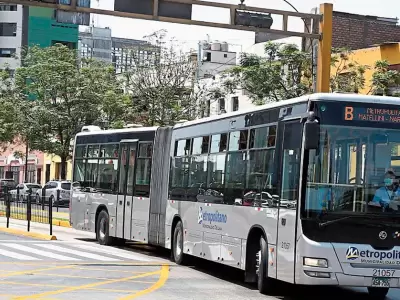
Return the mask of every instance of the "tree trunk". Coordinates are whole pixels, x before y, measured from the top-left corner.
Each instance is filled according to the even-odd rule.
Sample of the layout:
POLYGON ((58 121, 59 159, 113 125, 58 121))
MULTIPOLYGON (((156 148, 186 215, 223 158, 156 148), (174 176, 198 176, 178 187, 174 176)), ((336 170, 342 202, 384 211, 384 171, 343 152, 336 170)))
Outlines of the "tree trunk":
POLYGON ((67 158, 63 156, 61 156, 61 180, 65 180, 66 178, 66 172, 67 162, 67 158))

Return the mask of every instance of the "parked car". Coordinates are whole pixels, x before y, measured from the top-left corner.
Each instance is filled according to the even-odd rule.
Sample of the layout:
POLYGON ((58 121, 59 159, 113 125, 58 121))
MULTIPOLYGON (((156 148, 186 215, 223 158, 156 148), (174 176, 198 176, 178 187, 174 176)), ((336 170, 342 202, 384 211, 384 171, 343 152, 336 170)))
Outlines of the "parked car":
POLYGON ((9 191, 16 188, 17 184, 15 183, 14 179, 0 179, 0 198, 3 199, 4 197, 4 187, 7 187, 8 191, 9 191))
MULTIPOLYGON (((44 185, 43 189, 45 189, 45 198, 44 203, 47 204, 51 201, 53 206, 69 206, 71 185, 71 182, 66 180, 53 180, 48 182, 44 185), (60 197, 61 198, 57 199, 57 193, 58 189, 60 192, 60 197)), ((42 194, 42 189, 36 190, 36 202, 41 204, 43 203, 42 194)))
POLYGON ((38 190, 39 190, 43 187, 41 185, 34 183, 21 183, 16 186, 15 189, 11 190, 10 193, 12 198, 11 199, 22 202, 26 202, 28 198, 29 192, 31 189, 31 193, 32 197, 31 201, 35 201, 35 196, 38 190), (17 200, 18 190, 19 188, 19 197, 17 200))

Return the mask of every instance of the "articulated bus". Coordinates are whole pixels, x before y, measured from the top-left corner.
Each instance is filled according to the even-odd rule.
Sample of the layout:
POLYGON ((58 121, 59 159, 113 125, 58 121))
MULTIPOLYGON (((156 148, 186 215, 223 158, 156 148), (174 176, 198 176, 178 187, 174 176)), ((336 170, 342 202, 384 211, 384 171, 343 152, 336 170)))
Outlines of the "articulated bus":
POLYGON ((267 293, 274 279, 296 284, 366 287, 371 295, 377 299, 384 299, 389 289, 400 287, 400 191, 399 187, 400 163, 400 107, 397 98, 346 94, 313 94, 298 98, 260 106, 250 111, 236 112, 177 124, 172 127, 145 127, 81 132, 76 135, 73 158, 73 181, 71 197, 71 224, 76 229, 95 232, 99 243, 107 245, 133 240, 170 249, 174 261, 180 265, 190 255, 244 270, 246 282, 255 282, 261 292, 267 293))

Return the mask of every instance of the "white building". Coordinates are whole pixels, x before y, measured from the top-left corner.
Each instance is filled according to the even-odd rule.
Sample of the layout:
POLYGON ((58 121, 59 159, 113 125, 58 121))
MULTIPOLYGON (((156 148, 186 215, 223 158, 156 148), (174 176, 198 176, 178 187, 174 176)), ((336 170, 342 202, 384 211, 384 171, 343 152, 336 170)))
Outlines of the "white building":
POLYGON ((237 57, 236 52, 230 52, 228 43, 224 42, 220 42, 216 41, 212 43, 205 41, 199 43, 198 56, 198 79, 211 78, 216 75, 236 65, 237 61, 237 57))
MULTIPOLYGON (((205 89, 210 90, 213 86, 218 87, 224 79, 223 72, 232 68, 237 65, 237 53, 229 51, 229 45, 225 42, 208 42, 204 41, 199 43, 198 56, 198 72, 197 77, 200 81, 200 85, 205 87, 205 89)), ((246 110, 255 106, 244 90, 238 88, 234 94, 230 94, 220 99, 211 99, 206 95, 204 96, 205 108, 204 117, 208 116, 221 114, 241 110, 246 110)))
POLYGON ((20 57, 22 41, 23 15, 23 5, 18 5, 12 4, 0 3, 0 69, 4 69, 6 65, 12 73, 20 66, 20 61, 18 57, 20 57), (15 57, 16 55, 17 59, 15 57))

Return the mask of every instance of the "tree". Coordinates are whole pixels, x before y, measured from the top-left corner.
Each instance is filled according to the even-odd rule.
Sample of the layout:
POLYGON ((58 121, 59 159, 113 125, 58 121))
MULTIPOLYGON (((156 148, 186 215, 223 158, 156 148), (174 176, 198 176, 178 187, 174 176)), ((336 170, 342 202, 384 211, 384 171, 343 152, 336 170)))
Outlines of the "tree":
POLYGON ((127 106, 126 98, 111 66, 90 60, 79 62, 75 50, 71 50, 64 45, 58 44, 47 48, 31 47, 26 50, 23 55, 22 67, 17 69, 15 75, 15 93, 20 111, 20 132, 26 139, 31 149, 52 153, 59 156, 61 160, 61 178, 66 179, 66 161, 70 158, 71 154, 73 139, 81 129, 83 125, 103 125, 107 122, 113 125, 124 119, 124 115, 119 115, 127 106), (110 109, 113 105, 117 108, 114 112, 110 109))
POLYGON ((265 45, 265 57, 257 56, 253 54, 241 54, 239 66, 233 68, 230 72, 236 77, 238 85, 248 92, 253 103, 260 105, 269 102, 273 102, 300 96, 310 92, 312 88, 311 59, 311 55, 307 53, 300 51, 296 45, 275 43, 270 42, 265 45))
MULTIPOLYGON (((371 88, 370 93, 377 95, 391 95, 390 90, 391 87, 400 87, 400 71, 394 70, 390 70, 388 61, 384 60, 380 60, 375 63, 374 67, 374 71, 372 77, 371 88)), ((400 93, 396 93, 392 96, 400 97, 400 93)))
MULTIPOLYGON (((248 92, 253 103, 259 105, 269 102, 298 97, 313 92, 313 87, 312 58, 310 53, 303 52, 295 45, 269 42, 264 46, 265 57, 261 57, 253 54, 241 54, 240 65, 228 71, 236 77, 236 84, 248 92)), ((356 92, 365 86, 365 79, 364 75, 366 67, 355 62, 351 62, 349 57, 351 52, 345 49, 334 49, 331 64, 334 71, 330 83, 331 92, 356 92)))
POLYGON ((160 125, 160 126, 173 124, 182 119, 193 119, 199 114, 198 101, 200 95, 195 92, 196 83, 195 79, 196 63, 189 55, 177 50, 176 42, 172 41, 168 44, 166 38, 166 30, 158 31, 147 37, 148 41, 154 48, 158 49, 158 58, 144 63, 137 57, 134 68, 124 74, 126 82, 126 88, 133 97, 134 114, 137 116, 137 121, 142 124, 151 126, 160 125))
POLYGON ((6 68, 0 71, 0 143, 4 148, 7 144, 12 142, 19 131, 21 129, 18 122, 16 120, 20 112, 18 108, 15 104, 14 97, 15 91, 12 79, 8 70, 6 68))
POLYGON ((331 65, 333 70, 330 81, 330 88, 331 92, 342 92, 357 93, 365 87, 365 72, 367 67, 358 63, 354 61, 350 60, 351 51, 345 48, 336 48, 332 50, 331 65))

